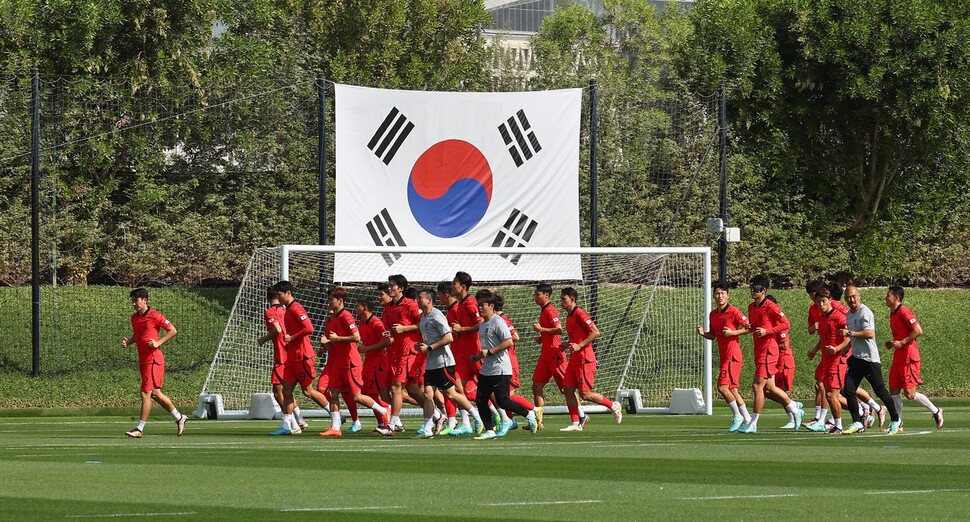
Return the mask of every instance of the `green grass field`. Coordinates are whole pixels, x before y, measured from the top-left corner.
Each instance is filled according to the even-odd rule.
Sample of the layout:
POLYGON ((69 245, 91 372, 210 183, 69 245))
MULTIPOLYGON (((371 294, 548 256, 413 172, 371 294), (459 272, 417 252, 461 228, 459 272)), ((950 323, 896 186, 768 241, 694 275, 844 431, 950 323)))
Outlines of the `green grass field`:
MULTIPOLYGON (((905 406, 905 433, 890 437, 875 430, 847 437, 777 430, 785 421, 778 406, 768 406, 758 435, 729 435, 727 408, 718 408, 713 416, 627 416, 619 427, 606 415, 595 415, 584 432, 563 434, 556 429, 567 422, 564 416, 547 416, 547 429, 534 436, 520 429, 495 442, 449 438, 417 440, 408 435, 390 438, 356 435, 324 440, 314 434, 327 426, 322 419, 311 419, 312 429, 298 437, 272 438, 265 434, 278 424, 274 421, 190 421, 184 437, 176 438, 170 417, 154 416, 142 440, 127 439, 122 433, 133 425, 132 417, 0 417, 0 519, 192 518, 202 520, 278 519, 308 516, 327 519, 460 520, 830 520, 834 519, 963 520, 970 518, 970 400, 953 399, 939 402, 946 410, 946 427, 937 432, 929 414, 909 401, 905 406)), ((411 429, 417 420, 404 419, 411 429)))

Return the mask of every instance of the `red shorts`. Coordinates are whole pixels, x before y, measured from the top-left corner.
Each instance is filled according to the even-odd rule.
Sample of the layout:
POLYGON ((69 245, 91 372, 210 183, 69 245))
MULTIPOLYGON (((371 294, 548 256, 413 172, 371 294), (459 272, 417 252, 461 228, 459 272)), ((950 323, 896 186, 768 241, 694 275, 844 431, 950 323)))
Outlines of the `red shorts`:
POLYGON ((424 383, 425 365, 426 367, 427 357, 425 353, 420 353, 412 355, 412 362, 408 376, 407 384, 416 384, 423 387, 424 383))
POLYGON ((521 387, 519 379, 519 370, 517 366, 513 366, 513 372, 510 379, 510 388, 513 390, 521 387))
POLYGON ((470 381, 476 379, 482 365, 481 360, 473 362, 470 359, 473 354, 463 353, 455 353, 454 355, 456 363, 455 368, 456 374, 464 381, 470 381))
POLYGON ((283 384, 283 377, 285 370, 285 363, 280 363, 278 364, 274 363, 271 373, 271 384, 275 386, 283 384))
POLYGON ((794 357, 790 349, 780 350, 775 373, 775 382, 776 386, 786 392, 791 391, 793 385, 794 379, 795 364, 794 357))
POLYGON ((816 381, 823 381, 826 371, 825 365, 823 365, 823 361, 820 360, 816 367, 814 376, 816 381))
POLYGON ((310 386, 316 376, 315 365, 315 357, 294 357, 284 362, 283 381, 289 383, 297 383, 303 388, 310 386))
POLYGON ((397 357, 389 357, 389 367, 390 379, 392 382, 407 383, 411 377, 413 370, 414 357, 409 354, 405 354, 397 357))
POLYGON ((386 357, 370 357, 364 359, 362 370, 362 375, 363 381, 362 390, 367 396, 375 397, 379 394, 380 390, 390 388, 391 376, 388 366, 388 362, 386 357))
POLYGON ((766 349, 755 352, 755 377, 760 378, 767 379, 771 377, 775 374, 777 365, 779 360, 777 349, 766 349))
POLYGON ((581 391, 588 391, 592 390, 594 386, 596 369, 597 364, 596 361, 586 361, 584 357, 576 355, 570 358, 567 367, 563 383, 563 387, 573 387, 581 391))
POLYGON ((890 368, 889 377, 889 387, 893 389, 911 389, 923 384, 920 373, 921 369, 921 360, 904 356, 899 357, 894 357, 890 368))
POLYGON ((567 366, 567 361, 565 355, 560 351, 558 357, 540 356, 537 362, 532 378, 533 383, 538 383, 544 385, 548 383, 550 379, 554 380, 557 386, 562 387, 567 366))
POLYGON ((156 360, 139 365, 141 380, 141 391, 150 391, 163 388, 164 382, 165 363, 164 360, 156 360))
POLYGON ((328 389, 350 394, 359 393, 362 387, 362 377, 361 373, 362 369, 360 366, 332 366, 328 364, 323 371, 317 384, 317 389, 321 392, 328 389))
POLYGON ((845 360, 838 358, 825 367, 822 383, 826 388, 841 389, 844 387, 844 383, 847 367, 845 360))
POLYGON ((735 389, 739 387, 740 377, 742 365, 742 359, 739 357, 731 357, 729 356, 721 361, 720 373, 717 382, 718 386, 726 385, 731 389, 735 389))

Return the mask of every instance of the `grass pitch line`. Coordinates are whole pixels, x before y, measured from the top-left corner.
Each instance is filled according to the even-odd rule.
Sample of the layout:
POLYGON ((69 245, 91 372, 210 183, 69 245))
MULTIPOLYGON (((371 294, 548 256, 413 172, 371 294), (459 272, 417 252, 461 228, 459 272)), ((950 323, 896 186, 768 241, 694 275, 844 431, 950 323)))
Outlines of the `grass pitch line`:
POLYGON ((913 490, 891 490, 869 491, 862 492, 863 494, 868 495, 902 494, 915 494, 938 493, 966 492, 970 490, 965 488, 958 488, 954 489, 935 489, 913 490))
POLYGON ((678 500, 725 500, 748 499, 764 499, 775 498, 796 497, 800 495, 796 494, 765 494, 763 495, 744 495, 722 496, 696 497, 679 497, 678 500))
POLYGON ((149 513, 125 513, 103 514, 70 515, 66 515, 65 518, 109 518, 132 517, 157 516, 179 516, 196 515, 197 512, 153 512, 149 513))
POLYGON ((479 506, 488 507, 521 506, 548 505, 561 505, 584 504, 590 504, 603 503, 603 500, 573 500, 569 501, 538 501, 516 502, 488 503, 480 503, 479 506))
POLYGON ((404 509, 406 506, 395 505, 397 506, 356 506, 334 507, 319 507, 297 508, 286 508, 278 510, 281 512, 316 512, 339 511, 373 510, 394 509, 404 509))

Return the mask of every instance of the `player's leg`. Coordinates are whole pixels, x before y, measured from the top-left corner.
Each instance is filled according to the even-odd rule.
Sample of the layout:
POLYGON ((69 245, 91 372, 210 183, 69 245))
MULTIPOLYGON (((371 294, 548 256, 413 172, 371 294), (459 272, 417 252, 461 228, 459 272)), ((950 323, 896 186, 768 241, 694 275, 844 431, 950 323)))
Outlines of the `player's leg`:
POLYGON ((492 376, 480 375, 478 381, 478 392, 476 396, 476 405, 484 426, 484 432, 476 439, 491 439, 497 436, 495 430, 496 427, 489 408, 489 399, 494 393, 496 386, 495 380, 492 376))
MULTIPOLYGON (((899 421, 899 416, 890 392, 887 388, 883 378, 882 371, 880 363, 869 363, 871 370, 867 373, 866 378, 869 382, 874 392, 884 404, 883 410, 888 412, 892 421, 899 421)), ((880 411, 880 427, 882 427, 886 415, 880 411)))

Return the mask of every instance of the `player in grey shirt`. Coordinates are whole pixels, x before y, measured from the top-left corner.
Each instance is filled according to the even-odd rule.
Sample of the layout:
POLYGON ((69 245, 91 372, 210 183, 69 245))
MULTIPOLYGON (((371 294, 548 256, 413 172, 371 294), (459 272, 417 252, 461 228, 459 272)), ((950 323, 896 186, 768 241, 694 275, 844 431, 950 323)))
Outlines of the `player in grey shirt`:
POLYGON ((888 410, 893 421, 898 421, 898 413, 883 380, 879 355, 875 340, 875 319, 870 309, 861 302, 861 297, 858 287, 851 285, 846 287, 845 296, 849 306, 846 316, 846 328, 839 333, 851 340, 852 352, 849 358, 842 394, 846 399, 847 407, 853 418, 853 423, 841 433, 849 435, 865 430, 863 420, 859 410, 856 391, 863 378, 868 380, 874 391, 888 410))
POLYGON ((483 296, 479 301, 479 307, 484 321, 479 328, 479 336, 481 344, 481 351, 474 359, 483 361, 479 376, 478 390, 476 401, 480 416, 484 421, 486 431, 476 439, 483 440, 496 438, 495 422, 488 407, 489 400, 494 398, 496 406, 523 416, 528 420, 528 430, 534 434, 536 425, 535 410, 529 410, 512 400, 509 395, 512 367, 511 360, 506 350, 513 344, 511 332, 505 322, 495 311, 495 294, 483 296))
MULTIPOLYGON (((436 389, 441 390, 442 394, 456 403, 457 407, 472 414, 480 424, 479 411, 473 407, 465 396, 456 390, 455 360, 450 348, 453 338, 450 327, 443 313, 434 307, 435 290, 425 289, 418 294, 418 305, 423 313, 419 325, 422 341, 414 346, 427 355, 424 389, 424 426, 418 434, 418 438, 430 438, 439 433, 446 417, 442 414, 438 423, 434 423, 435 406, 434 397, 436 389)), ((467 415, 463 415, 463 427, 459 430, 454 430, 449 434, 460 435, 473 433, 467 415)))

